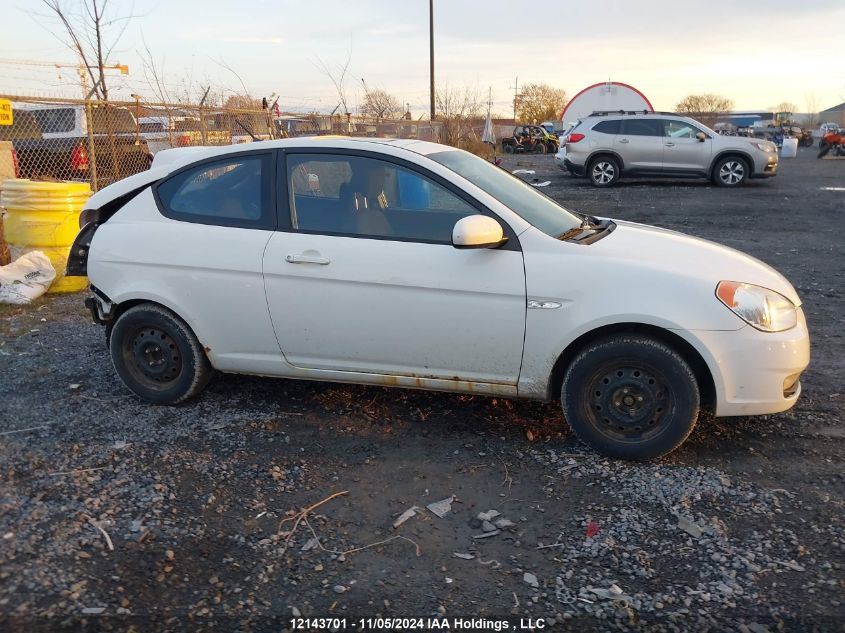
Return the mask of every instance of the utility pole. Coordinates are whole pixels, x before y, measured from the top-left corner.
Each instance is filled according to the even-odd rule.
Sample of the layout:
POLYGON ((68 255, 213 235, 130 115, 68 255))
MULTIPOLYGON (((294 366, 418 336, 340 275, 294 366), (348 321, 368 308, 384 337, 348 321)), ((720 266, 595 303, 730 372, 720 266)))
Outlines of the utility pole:
POLYGON ((433 0, 429 0, 430 18, 430 118, 433 122, 435 118, 435 90, 434 67, 434 42, 433 19, 433 0))
POLYGON ((517 109, 518 91, 518 75, 515 80, 514 90, 513 109, 513 114, 514 124, 516 124, 516 113, 517 109))

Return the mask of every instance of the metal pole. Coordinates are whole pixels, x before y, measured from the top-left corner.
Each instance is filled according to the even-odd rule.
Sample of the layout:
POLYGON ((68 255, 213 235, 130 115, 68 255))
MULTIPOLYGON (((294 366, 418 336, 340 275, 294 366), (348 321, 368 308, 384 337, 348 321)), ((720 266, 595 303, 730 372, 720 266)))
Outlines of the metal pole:
POLYGON ((433 0, 429 0, 430 18, 430 118, 433 122, 435 118, 435 90, 434 67, 434 42, 433 19, 433 0))

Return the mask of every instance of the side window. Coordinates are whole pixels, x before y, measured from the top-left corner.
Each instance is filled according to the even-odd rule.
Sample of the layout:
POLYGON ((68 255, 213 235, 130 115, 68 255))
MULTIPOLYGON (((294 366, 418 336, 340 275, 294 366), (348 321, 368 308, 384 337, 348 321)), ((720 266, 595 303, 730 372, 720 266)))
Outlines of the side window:
POLYGON ((236 156, 202 164, 179 173, 158 185, 157 194, 164 215, 174 219, 200 223, 251 228, 272 228, 275 224, 270 203, 270 189, 272 162, 270 153, 258 155, 236 156))
POLYGON ((674 120, 666 120, 666 136, 674 138, 688 138, 693 139, 701 130, 690 124, 682 121, 674 120))
POLYGON ((461 218, 479 213, 477 209, 445 188, 416 172, 390 162, 358 156, 319 154, 293 154, 287 156, 287 175, 292 227, 303 231, 439 243, 451 243, 453 225, 461 218))
POLYGON ((623 134, 631 136, 664 136, 663 132, 664 124, 662 120, 656 119, 644 119, 635 118, 624 120, 623 129, 623 134))
POLYGON ((621 120, 606 120, 598 123, 592 129, 597 132, 614 135, 619 134, 621 125, 621 120))
POLYGON ((75 127, 75 111, 71 108, 48 108, 39 110, 32 110, 33 115, 36 117, 43 133, 63 133, 72 131, 75 127))

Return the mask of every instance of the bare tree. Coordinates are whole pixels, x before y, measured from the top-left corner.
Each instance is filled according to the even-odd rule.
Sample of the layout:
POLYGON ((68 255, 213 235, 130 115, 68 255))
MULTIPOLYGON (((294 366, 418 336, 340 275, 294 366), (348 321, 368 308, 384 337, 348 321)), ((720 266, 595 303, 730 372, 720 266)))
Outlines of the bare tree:
POLYGON ((240 110, 262 110, 262 99, 254 97, 233 94, 231 95, 227 96, 222 106, 227 109, 240 110))
POLYGON ((348 54, 344 63, 331 66, 321 59, 317 60, 318 68, 327 76, 334 86, 339 101, 339 105, 348 119, 351 113, 348 106, 349 100, 348 88, 346 84, 351 58, 351 50, 346 53, 348 54))
POLYGON ((719 114, 723 114, 732 110, 734 106, 733 101, 726 97, 719 95, 707 93, 708 94, 698 94, 688 95, 675 106, 675 110, 680 113, 686 114, 710 126, 714 125, 719 114))
POLYGON ((482 105, 477 91, 470 88, 456 89, 445 84, 435 93, 436 117, 437 121, 440 125, 440 142, 445 144, 468 149, 478 138, 472 126, 482 121, 482 105))
POLYGON ((142 59, 142 67, 145 78, 156 99, 162 103, 171 103, 174 101, 169 92, 168 87, 164 80, 164 69, 165 65, 164 58, 157 64, 145 39, 142 37, 145 55, 142 59))
POLYGON ((85 70, 93 85, 93 91, 98 99, 107 100, 109 94, 105 71, 114 48, 121 38, 129 22, 135 15, 131 12, 127 15, 114 15, 108 0, 78 0, 71 2, 72 8, 67 9, 67 3, 62 0, 41 0, 51 13, 52 17, 57 18, 68 39, 53 34, 78 55, 85 70))
POLYGON ((516 98, 515 108, 519 120, 524 123, 539 123, 546 120, 557 119, 567 103, 566 92, 562 89, 558 89, 543 83, 527 84, 516 98))
POLYGON ((776 112, 783 112, 793 114, 799 111, 798 105, 792 102, 785 102, 781 102, 772 109, 776 112))
POLYGON ((361 114, 375 118, 378 121, 385 119, 399 118, 403 111, 403 107, 400 101, 393 95, 382 89, 366 90, 364 102, 360 107, 361 114))

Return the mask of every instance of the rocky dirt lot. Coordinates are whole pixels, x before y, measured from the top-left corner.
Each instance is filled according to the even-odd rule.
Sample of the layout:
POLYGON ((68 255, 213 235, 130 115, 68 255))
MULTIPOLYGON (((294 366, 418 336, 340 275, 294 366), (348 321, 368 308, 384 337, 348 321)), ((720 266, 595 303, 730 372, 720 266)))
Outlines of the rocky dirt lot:
POLYGON ((575 631, 845 631, 845 539, 843 461, 843 258, 845 161, 816 161, 812 148, 783 163, 780 176, 733 192, 703 182, 628 181, 602 192, 557 170, 551 157, 510 157, 505 167, 534 169, 546 192, 574 209, 677 229, 739 248, 781 269, 803 298, 813 340, 813 357, 798 405, 787 413, 756 418, 704 419, 682 449, 657 463, 626 463, 597 457, 568 433, 557 405, 432 393, 219 375, 199 400, 176 408, 148 406, 127 393, 112 370, 101 329, 90 323, 80 296, 49 296, 28 307, 0 307, 0 630, 271 631, 290 629, 291 616, 347 618, 344 630, 360 630, 358 617, 504 618, 575 631), (425 506, 451 497, 450 511, 439 517, 425 506), (421 510, 394 529, 399 515, 416 505, 421 510))

